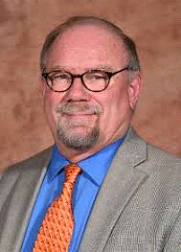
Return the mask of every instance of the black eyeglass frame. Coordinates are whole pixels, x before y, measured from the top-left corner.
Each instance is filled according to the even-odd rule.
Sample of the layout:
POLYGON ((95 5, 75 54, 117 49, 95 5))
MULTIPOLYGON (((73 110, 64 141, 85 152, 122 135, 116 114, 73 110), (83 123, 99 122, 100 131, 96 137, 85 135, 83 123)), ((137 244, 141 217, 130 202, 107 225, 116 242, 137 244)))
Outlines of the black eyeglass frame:
POLYGON ((130 67, 128 66, 124 68, 115 72, 111 72, 97 69, 95 70, 91 70, 87 71, 82 74, 76 74, 76 75, 66 71, 64 71, 64 73, 68 73, 71 77, 71 81, 70 85, 67 89, 60 91, 53 89, 53 88, 48 82, 48 80, 49 74, 53 73, 60 72, 60 70, 55 70, 47 73, 45 72, 42 73, 42 76, 45 80, 47 85, 52 91, 57 92, 59 93, 68 91, 71 87, 73 84, 75 78, 80 78, 83 85, 86 89, 92 92, 101 92, 105 90, 108 86, 110 82, 110 80, 113 76, 126 70, 132 71, 134 70, 130 67), (96 71, 100 71, 106 74, 108 78, 107 77, 107 82, 104 88, 100 90, 92 90, 87 87, 84 81, 83 76, 85 76, 85 74, 93 72, 98 72, 96 71))

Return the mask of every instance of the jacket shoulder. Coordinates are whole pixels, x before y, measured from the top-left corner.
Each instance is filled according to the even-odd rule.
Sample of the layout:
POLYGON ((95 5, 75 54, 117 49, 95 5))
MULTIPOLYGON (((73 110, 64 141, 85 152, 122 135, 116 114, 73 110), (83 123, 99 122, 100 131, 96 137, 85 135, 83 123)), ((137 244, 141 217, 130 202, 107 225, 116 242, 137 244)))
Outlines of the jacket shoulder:
POLYGON ((166 151, 154 146, 147 143, 148 156, 148 160, 152 160, 156 162, 159 162, 157 161, 164 163, 162 164, 166 163, 170 163, 175 164, 173 163, 177 164, 177 163, 181 165, 181 158, 178 156, 170 153, 166 151))
POLYGON ((52 147, 50 147, 46 149, 24 160, 20 162, 14 164, 6 168, 5 169, 1 174, 1 177, 6 176, 7 176, 12 173, 14 174, 19 173, 20 169, 22 171, 20 172, 27 170, 25 169, 29 169, 31 166, 31 169, 37 169, 37 167, 41 167, 48 166, 49 161, 52 153, 52 147))

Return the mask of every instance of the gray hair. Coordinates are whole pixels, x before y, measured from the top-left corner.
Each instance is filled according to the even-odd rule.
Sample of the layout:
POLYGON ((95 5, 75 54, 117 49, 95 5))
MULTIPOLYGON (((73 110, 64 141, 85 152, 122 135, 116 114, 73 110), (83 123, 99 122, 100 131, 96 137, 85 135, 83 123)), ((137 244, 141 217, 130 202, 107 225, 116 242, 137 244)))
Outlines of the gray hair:
POLYGON ((105 27, 118 36, 121 40, 125 46, 125 48, 128 54, 128 66, 131 70, 136 71, 140 71, 141 69, 139 60, 138 55, 136 50, 136 46, 133 40, 128 36, 117 26, 111 22, 105 19, 96 17, 94 16, 75 16, 70 18, 63 23, 58 26, 48 34, 44 43, 42 49, 40 57, 40 68, 42 72, 43 72, 46 67, 46 56, 49 49, 52 45, 56 38, 70 28, 77 25, 83 25, 88 24, 101 25, 105 27))

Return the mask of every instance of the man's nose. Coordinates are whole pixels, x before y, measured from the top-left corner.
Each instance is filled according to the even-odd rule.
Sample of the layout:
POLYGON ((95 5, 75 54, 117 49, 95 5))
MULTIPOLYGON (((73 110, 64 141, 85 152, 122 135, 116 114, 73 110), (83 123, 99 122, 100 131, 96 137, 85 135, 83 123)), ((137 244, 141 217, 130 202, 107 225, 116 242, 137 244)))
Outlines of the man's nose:
POLYGON ((90 91, 88 91, 84 85, 82 80, 80 76, 75 76, 72 81, 72 83, 71 87, 67 92, 67 97, 72 100, 89 100, 91 96, 90 91))

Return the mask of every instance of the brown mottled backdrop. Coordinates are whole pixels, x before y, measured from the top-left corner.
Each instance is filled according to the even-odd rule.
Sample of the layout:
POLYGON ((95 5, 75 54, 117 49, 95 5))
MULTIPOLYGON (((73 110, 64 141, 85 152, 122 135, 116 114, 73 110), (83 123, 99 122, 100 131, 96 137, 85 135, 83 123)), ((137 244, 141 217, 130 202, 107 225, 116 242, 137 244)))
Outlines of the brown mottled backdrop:
POLYGON ((144 78, 144 87, 141 93, 133 123, 139 134, 151 143, 175 154, 181 155, 181 132, 180 128, 181 122, 181 0, 141 0, 139 1, 131 0, 45 0, 1 0, 0 3, 0 158, 1 156, 0 170, 12 163, 19 161, 39 151, 52 144, 52 139, 43 114, 41 92, 38 79, 39 79, 38 63, 40 50, 43 42, 46 35, 52 28, 71 15, 88 14, 93 14, 107 18, 118 23, 136 42, 138 46, 138 51, 142 62, 144 78))

